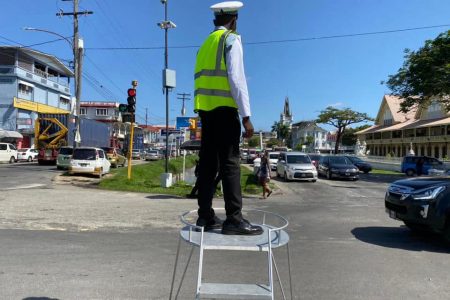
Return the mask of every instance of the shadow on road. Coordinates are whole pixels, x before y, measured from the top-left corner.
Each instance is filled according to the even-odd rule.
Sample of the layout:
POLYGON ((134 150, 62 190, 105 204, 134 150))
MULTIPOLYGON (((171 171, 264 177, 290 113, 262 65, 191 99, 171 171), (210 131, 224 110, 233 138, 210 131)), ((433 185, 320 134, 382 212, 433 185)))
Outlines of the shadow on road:
POLYGON ((185 199, 185 197, 181 197, 176 195, 165 195, 163 194, 159 195, 158 194, 154 195, 147 196, 144 198, 151 199, 185 199))
POLYGON ((369 174, 360 174, 360 181, 368 182, 383 183, 391 183, 397 180, 409 178, 403 175, 398 175, 378 174, 373 174, 367 173, 369 174))
POLYGON ((25 298, 21 299, 23 300, 60 300, 57 298, 41 297, 27 297, 25 298))
POLYGON ((441 253, 450 253, 450 249, 438 235, 430 232, 430 233, 419 234, 411 232, 410 230, 403 226, 404 227, 360 227, 354 228, 351 232, 357 239, 363 242, 389 248, 403 249, 410 251, 423 251, 441 253))

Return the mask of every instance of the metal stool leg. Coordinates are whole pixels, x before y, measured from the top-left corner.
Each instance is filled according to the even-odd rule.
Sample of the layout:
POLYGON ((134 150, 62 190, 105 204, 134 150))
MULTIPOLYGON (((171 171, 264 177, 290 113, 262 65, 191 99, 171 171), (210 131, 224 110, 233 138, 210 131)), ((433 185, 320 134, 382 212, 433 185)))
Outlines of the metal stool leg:
POLYGON ((282 283, 277 266, 275 258, 272 252, 273 265, 274 264, 275 269, 277 277, 280 287, 283 297, 284 300, 286 300, 286 298, 284 290, 282 283))
POLYGON ((288 266, 289 277, 290 291, 291 300, 293 299, 293 291, 292 280, 291 271, 290 254, 289 243, 286 244, 287 250, 288 266))
POLYGON ((183 283, 185 275, 189 266, 190 262, 191 259, 193 254, 194 248, 194 246, 191 246, 191 250, 189 256, 184 270, 181 279, 180 284, 174 299, 176 300, 177 299, 183 283))
POLYGON ((196 299, 199 299, 202 279, 203 258, 203 254, 204 248, 203 250, 204 232, 204 227, 201 227, 200 248, 199 246, 199 260, 198 275, 197 282, 196 299))
POLYGON ((178 241, 177 252, 174 267, 172 279, 170 294, 169 300, 173 299, 172 298, 172 296, 174 284, 176 273, 176 272, 178 261, 180 249, 181 240, 181 236, 180 236, 178 241))

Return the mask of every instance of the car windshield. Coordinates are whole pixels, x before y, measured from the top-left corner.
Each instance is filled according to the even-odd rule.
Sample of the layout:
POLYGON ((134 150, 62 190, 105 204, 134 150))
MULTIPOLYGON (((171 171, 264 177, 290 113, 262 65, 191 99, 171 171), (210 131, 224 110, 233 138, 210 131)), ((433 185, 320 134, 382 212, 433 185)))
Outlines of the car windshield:
POLYGON ((74 153, 73 151, 73 156, 72 158, 76 160, 95 160, 96 158, 96 150, 94 149, 75 149, 74 153))
POLYGON ((346 157, 352 162, 363 162, 360 158, 354 157, 346 157))
POLYGON ((309 157, 305 155, 288 155, 287 158, 287 163, 294 164, 304 164, 311 163, 311 161, 309 157))
POLYGON ((270 154, 269 157, 271 159, 278 159, 279 155, 280 154, 270 154))
POLYGON ((110 147, 102 147, 101 150, 102 148, 105 152, 105 153, 109 154, 113 154, 114 152, 114 148, 110 147))
POLYGON ((72 155, 73 153, 73 148, 62 148, 59 150, 59 154, 66 155, 72 155))
POLYGON ((158 151, 152 150, 147 152, 150 154, 158 154, 158 151))
POLYGON ((330 157, 329 159, 331 164, 351 164, 351 162, 345 157, 330 157))

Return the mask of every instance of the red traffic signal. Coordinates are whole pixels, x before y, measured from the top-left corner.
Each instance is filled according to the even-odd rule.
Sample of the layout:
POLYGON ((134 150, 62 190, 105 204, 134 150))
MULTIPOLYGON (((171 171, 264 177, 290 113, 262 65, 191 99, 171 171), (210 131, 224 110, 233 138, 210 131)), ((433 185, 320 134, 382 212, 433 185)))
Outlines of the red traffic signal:
POLYGON ((129 97, 135 97, 136 95, 136 89, 130 88, 127 92, 129 97))

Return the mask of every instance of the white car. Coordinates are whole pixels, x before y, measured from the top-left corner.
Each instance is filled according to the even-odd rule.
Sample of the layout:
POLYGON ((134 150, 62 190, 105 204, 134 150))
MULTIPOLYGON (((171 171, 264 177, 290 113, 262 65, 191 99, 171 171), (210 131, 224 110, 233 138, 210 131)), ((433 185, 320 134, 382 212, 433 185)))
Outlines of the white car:
POLYGON ((104 174, 109 173, 111 165, 105 154, 103 150, 99 148, 89 147, 81 147, 79 148, 75 148, 73 152, 69 167, 68 172, 71 175, 79 173, 90 174, 98 176, 100 179, 104 174))
POLYGON ((70 162, 73 152, 73 147, 67 146, 63 147, 62 146, 59 150, 57 158, 57 169, 68 169, 70 166, 70 162))
POLYGON ((304 153, 300 152, 281 152, 279 158, 276 171, 278 177, 283 177, 285 181, 296 180, 309 180, 313 182, 317 182, 318 175, 316 167, 312 163, 308 155, 304 153))
POLYGON ((31 162, 36 159, 37 159, 38 154, 38 150, 30 148, 24 148, 18 150, 17 160, 20 161, 26 161, 31 162))
POLYGON ((268 157, 271 170, 275 170, 277 169, 277 165, 280 154, 280 152, 268 152, 268 157))
POLYGON ((12 163, 16 162, 18 158, 18 154, 17 149, 13 144, 7 143, 0 143, 0 162, 7 162, 12 163))

